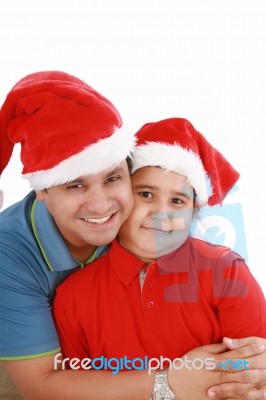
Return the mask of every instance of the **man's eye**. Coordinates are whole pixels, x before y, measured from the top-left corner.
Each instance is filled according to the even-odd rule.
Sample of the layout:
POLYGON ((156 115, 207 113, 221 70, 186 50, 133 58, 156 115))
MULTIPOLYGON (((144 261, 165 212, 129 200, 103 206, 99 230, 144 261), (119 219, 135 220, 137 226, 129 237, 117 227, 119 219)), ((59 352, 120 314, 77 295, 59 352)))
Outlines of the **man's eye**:
POLYGON ((80 189, 84 188, 84 185, 80 184, 72 184, 67 186, 66 185, 66 189, 80 189))
POLYGON ((141 196, 148 199, 152 199, 152 193, 147 191, 144 191, 139 193, 140 195, 141 196))
POLYGON ((113 176, 109 177, 106 181, 108 183, 115 182, 121 178, 120 176, 113 176))

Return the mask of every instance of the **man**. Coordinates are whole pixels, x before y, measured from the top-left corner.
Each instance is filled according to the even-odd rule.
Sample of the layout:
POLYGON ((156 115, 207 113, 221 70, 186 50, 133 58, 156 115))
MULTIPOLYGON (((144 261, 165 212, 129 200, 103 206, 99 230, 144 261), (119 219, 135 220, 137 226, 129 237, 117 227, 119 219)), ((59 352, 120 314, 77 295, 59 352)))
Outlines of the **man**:
MULTIPOLYGON (((108 251, 107 245, 114 239, 121 225, 129 215, 132 207, 132 195, 127 160, 134 145, 134 136, 125 130, 119 113, 109 101, 81 80, 62 72, 41 72, 27 76, 17 83, 8 95, 1 109, 1 174, 8 163, 15 143, 21 143, 21 155, 24 177, 28 179, 33 190, 21 201, 1 213, 1 300, 1 359, 25 399, 96 399, 104 398, 129 399, 148 398, 154 385, 154 375, 149 376, 144 371, 134 371, 114 377, 108 372, 87 373, 83 371, 54 371, 54 357, 60 347, 50 310, 50 306, 56 286, 72 272, 108 251)), ((207 387, 219 383, 220 372, 205 378, 207 387)), ((196 390, 204 377, 198 374, 190 374, 196 390)), ((225 350, 225 346, 221 344, 204 350, 215 352, 225 350)), ((243 357, 247 356, 246 351, 259 352, 255 344, 255 349, 249 346, 243 350, 243 357)), ((181 374, 173 390, 177 394, 179 383, 183 379, 181 374)), ((199 350, 194 350, 191 356, 197 357, 199 350)))
POLYGON ((106 245, 115 237, 120 226, 130 213, 132 206, 131 184, 126 160, 134 144, 134 136, 124 128, 119 113, 110 102, 82 81, 65 73, 57 72, 45 72, 30 75, 21 80, 10 92, 1 110, 1 172, 3 171, 11 155, 14 143, 21 143, 21 155, 24 166, 23 175, 29 180, 34 191, 16 205, 1 213, 1 357, 5 360, 14 360, 42 356, 53 353, 59 345, 50 311, 50 304, 56 285, 60 282, 72 271, 106 251, 106 245), (82 180, 74 181, 82 176, 82 180), (65 182, 71 181, 71 186, 65 182))

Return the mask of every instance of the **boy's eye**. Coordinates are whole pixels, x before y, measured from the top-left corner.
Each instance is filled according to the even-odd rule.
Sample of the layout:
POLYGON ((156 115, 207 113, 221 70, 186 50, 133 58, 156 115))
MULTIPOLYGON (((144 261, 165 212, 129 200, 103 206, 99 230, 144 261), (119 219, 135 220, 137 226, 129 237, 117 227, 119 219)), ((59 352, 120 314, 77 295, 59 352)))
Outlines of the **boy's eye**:
POLYGON ((182 200, 178 198, 174 198, 173 200, 172 198, 172 203, 176 204, 180 205, 178 204, 183 204, 183 201, 182 200))
POLYGON ((148 199, 152 199, 152 193, 147 191, 142 191, 144 192, 140 192, 139 195, 143 197, 148 199))

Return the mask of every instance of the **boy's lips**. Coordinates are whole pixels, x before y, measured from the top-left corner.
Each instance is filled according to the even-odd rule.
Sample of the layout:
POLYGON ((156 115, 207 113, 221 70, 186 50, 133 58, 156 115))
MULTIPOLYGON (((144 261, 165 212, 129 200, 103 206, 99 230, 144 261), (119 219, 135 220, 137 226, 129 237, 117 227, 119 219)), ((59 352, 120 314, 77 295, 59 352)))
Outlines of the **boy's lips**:
POLYGON ((151 233, 158 234, 164 234, 168 233, 168 231, 161 229, 153 227, 148 227, 142 226, 143 229, 151 233))

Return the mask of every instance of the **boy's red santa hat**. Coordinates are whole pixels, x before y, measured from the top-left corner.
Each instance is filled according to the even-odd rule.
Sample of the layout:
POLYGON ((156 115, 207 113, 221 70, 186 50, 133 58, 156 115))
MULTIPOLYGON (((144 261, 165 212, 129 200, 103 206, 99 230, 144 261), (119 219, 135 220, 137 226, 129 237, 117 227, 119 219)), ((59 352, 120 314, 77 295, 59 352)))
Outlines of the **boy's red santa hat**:
POLYGON ((21 158, 23 165, 23 176, 28 179, 33 189, 37 191, 74 180, 80 176, 95 174, 106 169, 111 168, 126 159, 134 147, 135 140, 134 135, 124 128, 121 117, 115 107, 104 97, 80 79, 66 73, 58 71, 48 71, 31 74, 25 77, 14 86, 8 95, 1 109, 1 122, 0 173, 4 170, 8 163, 15 143, 21 143, 21 158))
POLYGON ((202 134, 195 130, 191 123, 185 119, 179 118, 170 118, 158 122, 145 124, 136 134, 137 140, 137 146, 134 151, 133 156, 133 172, 145 166, 159 166, 167 170, 176 172, 187 177, 189 183, 195 190, 200 203, 212 205, 219 203, 221 204, 226 195, 239 178, 239 174, 222 155, 206 140, 202 134))

